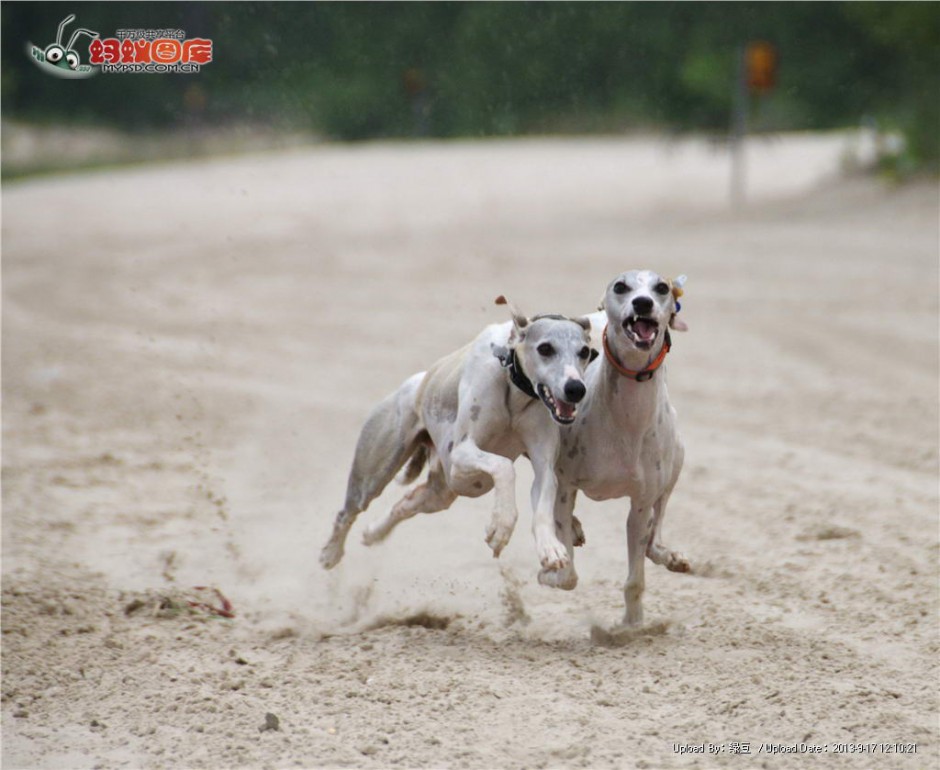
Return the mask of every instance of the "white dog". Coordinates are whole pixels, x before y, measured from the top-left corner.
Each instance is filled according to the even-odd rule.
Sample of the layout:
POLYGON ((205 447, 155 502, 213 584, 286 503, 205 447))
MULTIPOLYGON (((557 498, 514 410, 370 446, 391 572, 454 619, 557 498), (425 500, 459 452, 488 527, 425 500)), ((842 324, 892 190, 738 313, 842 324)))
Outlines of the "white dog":
POLYGON ((627 524, 629 572, 624 591, 626 604, 625 624, 642 623, 642 596, 644 589, 644 555, 673 571, 687 572, 691 569, 685 557, 666 548, 660 540, 665 508, 683 465, 684 451, 676 426, 676 414, 668 398, 664 361, 672 343, 667 329, 686 330, 685 324, 676 317, 683 279, 674 285, 651 271, 630 271, 612 280, 606 291, 601 312, 590 316, 595 336, 601 338, 604 354, 586 373, 587 394, 581 404, 579 420, 562 431, 562 445, 556 469, 558 485, 554 516, 562 540, 566 543, 568 558, 562 568, 543 567, 538 579, 543 584, 572 590, 577 583, 572 547, 578 535, 572 514, 578 489, 594 500, 630 497, 631 506, 627 524))
MULTIPOLYGON (((437 362, 426 372, 415 374, 373 409, 360 434, 348 482, 345 505, 337 515, 331 537, 321 552, 320 563, 329 570, 343 557, 345 539, 356 518, 410 459, 403 481, 414 481, 426 461, 430 464, 427 481, 408 492, 384 519, 368 527, 362 539, 368 546, 384 539, 398 523, 421 512, 429 513, 447 509, 458 495, 477 497, 495 487, 495 507, 485 538, 497 557, 507 543, 517 520, 513 460, 525 452, 533 464, 535 478, 532 490, 533 528, 538 558, 544 570, 557 572, 570 562, 567 547, 557 538, 553 515, 556 492, 554 466, 560 446, 558 426, 572 423, 585 392, 583 372, 591 357, 588 320, 549 315, 526 318, 511 307, 513 321, 487 327, 473 342, 437 362)), ((577 530, 568 539, 577 545, 577 530)))

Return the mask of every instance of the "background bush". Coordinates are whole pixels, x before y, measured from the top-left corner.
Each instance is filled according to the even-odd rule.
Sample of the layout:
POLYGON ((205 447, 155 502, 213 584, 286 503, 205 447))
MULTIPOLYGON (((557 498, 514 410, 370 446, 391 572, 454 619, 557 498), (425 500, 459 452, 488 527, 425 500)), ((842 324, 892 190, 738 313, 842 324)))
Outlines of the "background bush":
POLYGON ((252 122, 276 128, 311 130, 332 138, 350 140, 425 134, 438 137, 604 132, 641 128, 724 132, 728 127, 737 49, 748 40, 764 39, 778 47, 780 61, 778 87, 755 106, 755 124, 767 130, 830 128, 877 120, 881 126, 903 130, 916 163, 936 166, 940 142, 940 4, 899 2, 785 3, 74 3, 5 3, 2 7, 2 115, 57 124, 100 123, 131 129, 252 122), (82 81, 59 80, 43 74, 24 54, 27 39, 42 47, 53 40, 58 22, 68 13, 77 13, 76 23, 111 37, 118 27, 175 27, 214 40, 215 60, 196 75, 101 75, 82 81), (417 97, 405 87, 407 71, 427 85, 417 97))

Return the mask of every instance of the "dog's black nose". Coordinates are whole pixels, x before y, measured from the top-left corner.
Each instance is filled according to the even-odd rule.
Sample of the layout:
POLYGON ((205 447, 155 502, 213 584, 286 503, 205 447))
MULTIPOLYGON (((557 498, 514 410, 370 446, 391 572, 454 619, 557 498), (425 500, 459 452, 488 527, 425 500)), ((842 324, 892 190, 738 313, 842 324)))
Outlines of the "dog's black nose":
POLYGON ((638 315, 648 315, 653 309, 654 304, 652 299, 648 297, 637 297, 633 299, 632 304, 635 311, 638 315))
POLYGON ((564 390, 566 400, 571 403, 578 403, 583 399, 586 393, 586 388, 583 381, 570 379, 565 385, 564 390))

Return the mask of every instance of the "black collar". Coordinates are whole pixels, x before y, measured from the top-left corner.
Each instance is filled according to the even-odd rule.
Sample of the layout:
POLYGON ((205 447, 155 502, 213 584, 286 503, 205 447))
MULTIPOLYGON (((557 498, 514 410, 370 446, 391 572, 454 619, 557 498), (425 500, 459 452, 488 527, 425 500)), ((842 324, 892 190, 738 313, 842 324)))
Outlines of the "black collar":
POLYGON ((518 389, 531 398, 538 399, 538 396, 531 380, 526 376, 517 359, 514 348, 498 356, 501 364, 508 369, 510 380, 518 389))

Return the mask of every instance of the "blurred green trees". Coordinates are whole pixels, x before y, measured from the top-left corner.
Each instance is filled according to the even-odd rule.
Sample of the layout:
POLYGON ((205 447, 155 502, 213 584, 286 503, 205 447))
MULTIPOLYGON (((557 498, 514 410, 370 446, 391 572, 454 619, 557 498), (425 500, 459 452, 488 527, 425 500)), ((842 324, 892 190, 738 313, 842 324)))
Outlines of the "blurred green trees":
POLYGON ((341 140, 426 134, 438 137, 617 131, 632 128, 725 131, 729 120, 736 51, 746 41, 763 38, 778 47, 780 64, 777 89, 760 100, 757 124, 769 130, 829 128, 871 120, 903 130, 918 161, 936 164, 940 130, 940 4, 931 2, 757 3, 486 3, 22 3, 2 5, 2 104, 4 117, 67 123, 94 122, 132 128, 251 122, 275 127, 309 129, 341 140), (197 75, 100 75, 84 81, 56 80, 32 65, 24 51, 27 40, 42 46, 53 40, 58 22, 69 12, 77 14, 77 23, 111 37, 119 27, 175 27, 214 40, 215 59, 197 75))

